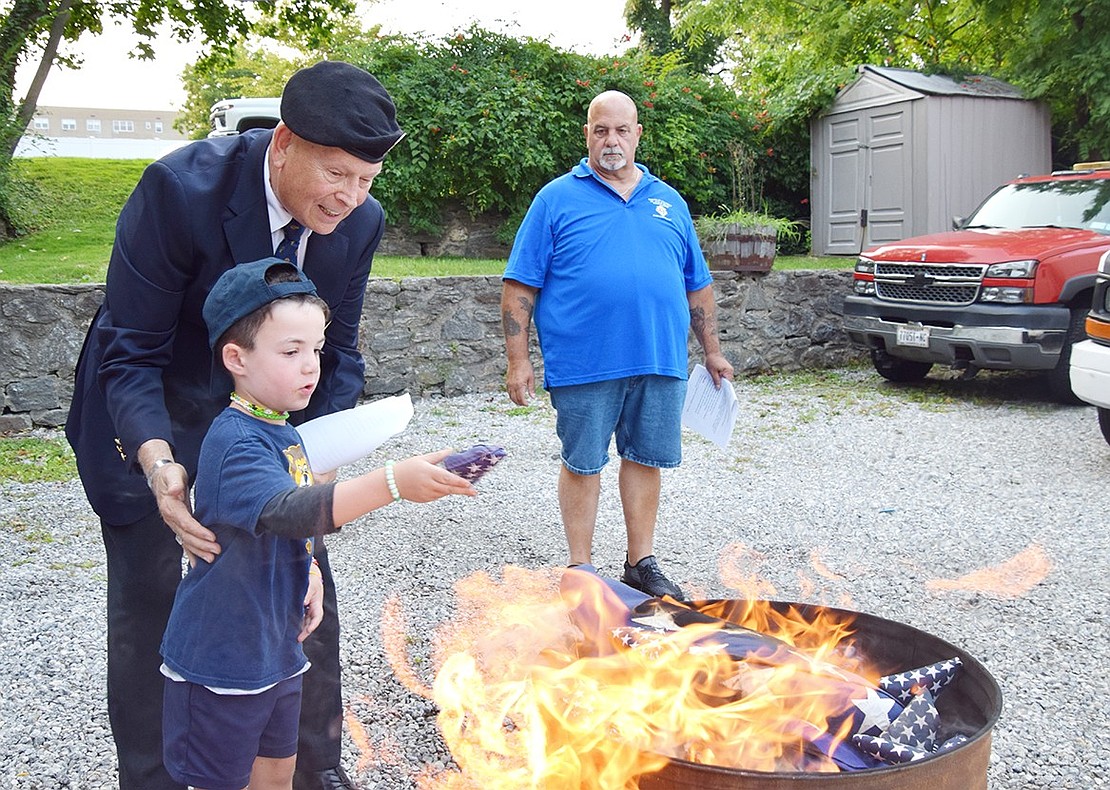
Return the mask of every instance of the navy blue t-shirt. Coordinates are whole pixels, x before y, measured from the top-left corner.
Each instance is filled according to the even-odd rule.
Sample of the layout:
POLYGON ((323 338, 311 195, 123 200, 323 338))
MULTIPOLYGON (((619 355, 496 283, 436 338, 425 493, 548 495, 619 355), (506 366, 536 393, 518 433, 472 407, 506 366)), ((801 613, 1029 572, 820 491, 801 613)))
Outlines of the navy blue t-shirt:
POLYGON ((307 660, 297 637, 303 627, 304 605, 313 546, 312 539, 283 539, 257 530, 258 518, 267 502, 282 491, 312 483, 312 474, 294 427, 268 423, 228 407, 215 419, 202 444, 194 492, 196 519, 215 533, 222 551, 211 564, 199 558, 178 587, 161 650, 166 666, 189 681, 214 688, 257 690, 301 672, 307 660))

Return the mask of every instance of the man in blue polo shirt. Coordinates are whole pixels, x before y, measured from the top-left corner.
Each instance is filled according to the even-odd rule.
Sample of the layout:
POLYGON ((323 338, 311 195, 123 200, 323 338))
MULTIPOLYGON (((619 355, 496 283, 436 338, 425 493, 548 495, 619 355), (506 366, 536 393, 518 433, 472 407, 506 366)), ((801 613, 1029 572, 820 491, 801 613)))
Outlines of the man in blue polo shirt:
POLYGON ((622 581, 651 595, 684 599, 681 589, 664 575, 652 552, 661 486, 661 470, 681 463, 681 415, 688 371, 687 340, 691 326, 705 354, 704 364, 716 384, 734 373, 720 349, 711 279, 684 199, 633 159, 642 131, 634 101, 622 92, 606 91, 591 101, 584 130, 589 154, 571 172, 548 183, 537 194, 517 234, 503 278, 502 311, 508 361, 506 380, 509 397, 522 406, 534 395, 535 379, 529 352, 529 330, 534 316, 544 364, 544 385, 557 412, 557 432, 563 446, 558 495, 571 566, 590 563, 600 490, 600 471, 608 461, 608 446, 615 435, 620 458, 619 487, 628 541, 622 581))

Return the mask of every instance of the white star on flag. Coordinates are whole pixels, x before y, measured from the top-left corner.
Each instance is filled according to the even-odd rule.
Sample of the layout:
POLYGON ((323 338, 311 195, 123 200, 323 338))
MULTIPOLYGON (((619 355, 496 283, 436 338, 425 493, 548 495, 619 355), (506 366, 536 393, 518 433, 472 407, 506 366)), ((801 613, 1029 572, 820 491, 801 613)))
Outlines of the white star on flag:
POLYGON ((863 713, 863 720, 856 731, 860 733, 868 733, 873 729, 877 732, 883 732, 889 727, 891 720, 889 715, 891 710, 896 706, 892 700, 880 696, 875 689, 868 689, 866 698, 858 700, 854 698, 851 703, 863 713))

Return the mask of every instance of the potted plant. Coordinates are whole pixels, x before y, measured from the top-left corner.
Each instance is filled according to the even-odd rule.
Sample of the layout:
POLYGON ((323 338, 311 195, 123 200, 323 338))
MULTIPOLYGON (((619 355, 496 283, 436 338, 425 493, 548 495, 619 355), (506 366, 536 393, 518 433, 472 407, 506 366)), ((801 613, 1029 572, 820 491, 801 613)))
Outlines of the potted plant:
POLYGON ((771 269, 776 253, 777 239, 796 240, 801 236, 801 225, 795 221, 748 210, 727 210, 722 207, 721 213, 700 216, 693 222, 710 269, 721 270, 766 272, 771 269))

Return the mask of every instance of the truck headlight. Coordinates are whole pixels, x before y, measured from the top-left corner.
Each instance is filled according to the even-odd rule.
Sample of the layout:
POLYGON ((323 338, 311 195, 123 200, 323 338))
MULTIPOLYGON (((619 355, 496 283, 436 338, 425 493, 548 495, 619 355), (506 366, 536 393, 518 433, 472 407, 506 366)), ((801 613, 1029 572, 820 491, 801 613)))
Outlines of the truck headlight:
POLYGON ((875 264, 873 260, 862 256, 859 257, 855 266, 855 273, 874 274, 875 270, 875 264))
POLYGON ((1001 287, 984 287, 980 296, 980 301, 985 302, 1014 304, 1031 303, 1033 296, 1033 289, 1029 288, 1001 287))
POLYGON ((989 265, 984 276, 990 278, 1030 278, 1034 277, 1038 262, 1037 260, 1021 260, 1017 261, 1011 261, 989 265))

